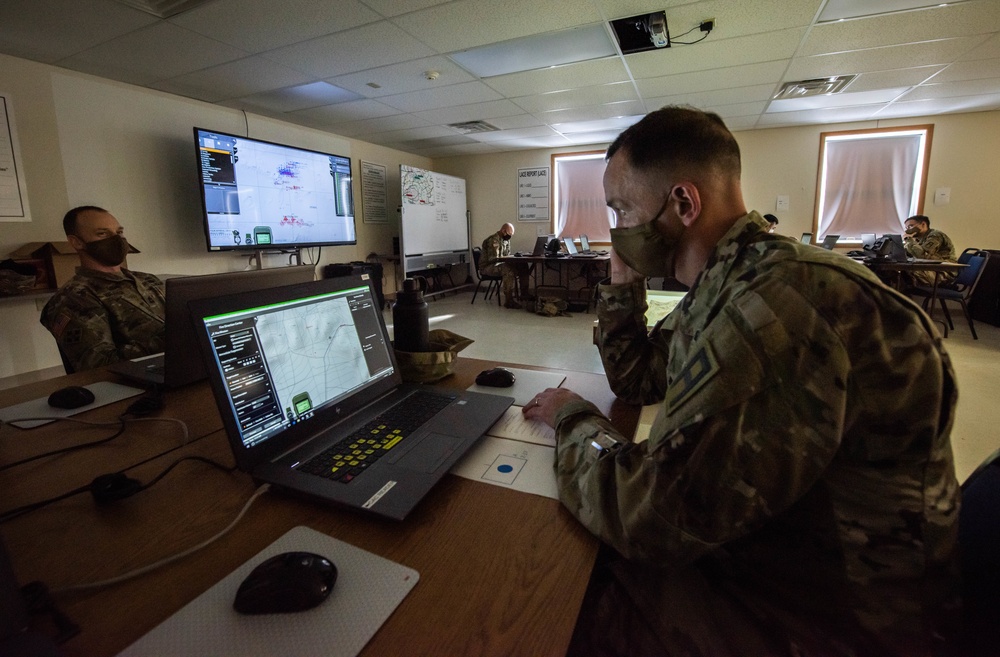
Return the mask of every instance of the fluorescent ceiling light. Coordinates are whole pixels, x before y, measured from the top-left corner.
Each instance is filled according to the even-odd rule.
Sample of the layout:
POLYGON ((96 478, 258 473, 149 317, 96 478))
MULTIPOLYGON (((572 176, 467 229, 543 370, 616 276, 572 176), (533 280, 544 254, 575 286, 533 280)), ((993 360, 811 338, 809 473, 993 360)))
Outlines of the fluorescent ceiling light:
POLYGON ((603 22, 590 26, 526 37, 463 51, 449 55, 451 59, 471 73, 482 78, 537 69, 612 56, 617 54, 603 22))
POLYGON ((776 100, 772 100, 765 113, 773 113, 793 111, 823 109, 865 105, 890 102, 909 90, 909 86, 898 88, 883 89, 861 92, 813 96, 776 100))
POLYGON ((935 7, 945 4, 951 5, 956 4, 965 0, 941 2, 942 0, 933 1, 929 0, 868 0, 828 0, 818 20, 821 23, 905 11, 935 7))

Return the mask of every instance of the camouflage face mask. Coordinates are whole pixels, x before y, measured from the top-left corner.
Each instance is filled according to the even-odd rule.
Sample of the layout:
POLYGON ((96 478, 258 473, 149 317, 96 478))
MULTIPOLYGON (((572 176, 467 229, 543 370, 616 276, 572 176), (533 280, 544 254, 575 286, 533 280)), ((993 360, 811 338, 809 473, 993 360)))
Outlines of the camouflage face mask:
POLYGON ((629 228, 612 228, 610 232, 612 247, 617 255, 633 270, 648 277, 672 277, 676 240, 664 237, 654 226, 655 220, 629 228))
POLYGON ((98 262, 103 265, 111 267, 117 266, 123 263, 128 252, 129 247, 126 239, 122 236, 117 234, 106 238, 85 243, 85 251, 98 262))

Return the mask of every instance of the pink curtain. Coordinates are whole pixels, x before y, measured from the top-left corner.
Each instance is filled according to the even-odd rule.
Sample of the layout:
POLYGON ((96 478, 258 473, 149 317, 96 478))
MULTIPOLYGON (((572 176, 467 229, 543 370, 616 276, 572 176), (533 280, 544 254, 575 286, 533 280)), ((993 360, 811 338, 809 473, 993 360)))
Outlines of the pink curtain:
POLYGON ((844 238, 859 238, 862 233, 902 233, 904 220, 916 211, 915 180, 920 155, 921 134, 837 140, 827 140, 825 152, 826 166, 825 187, 819 219, 818 238, 821 239, 828 234, 837 234, 844 238))

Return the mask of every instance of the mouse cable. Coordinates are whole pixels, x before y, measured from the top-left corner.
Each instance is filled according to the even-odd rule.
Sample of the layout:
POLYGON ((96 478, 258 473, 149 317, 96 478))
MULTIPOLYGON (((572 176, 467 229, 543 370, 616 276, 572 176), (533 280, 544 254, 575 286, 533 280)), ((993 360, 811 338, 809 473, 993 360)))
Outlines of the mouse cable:
POLYGON ((234 528, 247 512, 258 497, 270 489, 270 484, 262 484, 252 495, 229 525, 213 536, 198 544, 181 552, 148 565, 109 579, 85 584, 75 585, 53 590, 51 594, 56 595, 105 587, 120 583, 140 576, 184 558, 206 547, 221 538, 234 528))
POLYGON ((99 505, 123 499, 149 488, 158 482, 183 461, 194 460, 206 463, 227 473, 235 471, 237 466, 225 466, 205 457, 193 455, 179 458, 144 485, 135 480, 125 476, 125 472, 148 462, 158 456, 137 463, 117 472, 98 476, 90 483, 48 499, 28 504, 0 513, 0 523, 6 522, 22 515, 76 495, 89 491, 93 494, 99 505))
POLYGON ((167 422, 172 422, 180 425, 182 432, 182 445, 186 445, 189 441, 189 431, 187 426, 182 420, 175 418, 126 418, 122 415, 116 422, 97 422, 68 417, 43 417, 19 418, 7 421, 0 421, 0 425, 18 422, 47 420, 71 422, 93 426, 119 427, 117 431, 109 437, 52 451, 39 454, 6 464, 0 465, 0 472, 27 463, 50 456, 81 450, 87 448, 101 445, 111 441, 120 436, 124 433, 127 423, 134 422, 148 422, 152 421, 167 422))

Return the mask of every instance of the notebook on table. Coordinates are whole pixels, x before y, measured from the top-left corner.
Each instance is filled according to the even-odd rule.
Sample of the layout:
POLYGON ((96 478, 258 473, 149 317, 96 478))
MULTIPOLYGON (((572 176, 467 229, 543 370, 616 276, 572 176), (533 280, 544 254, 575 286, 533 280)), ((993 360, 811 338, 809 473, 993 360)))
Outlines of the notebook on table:
POLYGON ((195 335, 188 304, 191 300, 311 281, 315 278, 314 266, 303 265, 265 269, 169 278, 165 280, 165 344, 163 353, 119 362, 109 366, 109 370, 135 381, 174 388, 205 379, 206 372, 195 335))
POLYGON ((402 520, 453 465, 512 404, 513 398, 404 384, 368 274, 195 301, 190 304, 216 402, 238 467, 258 480, 388 518, 402 520))

